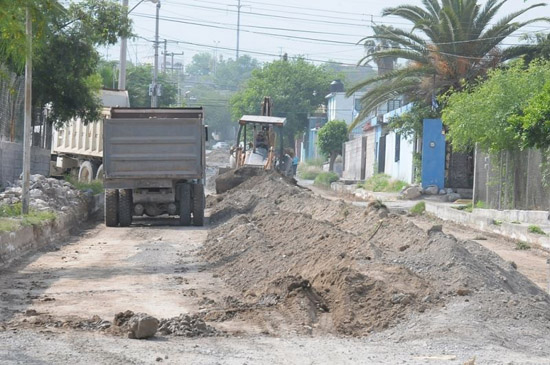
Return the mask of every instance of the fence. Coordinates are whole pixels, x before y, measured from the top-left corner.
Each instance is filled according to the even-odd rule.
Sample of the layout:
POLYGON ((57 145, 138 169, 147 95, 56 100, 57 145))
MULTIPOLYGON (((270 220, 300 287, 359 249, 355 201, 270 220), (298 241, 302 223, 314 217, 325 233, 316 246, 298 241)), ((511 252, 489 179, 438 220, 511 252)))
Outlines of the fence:
POLYGON ((530 149, 522 151, 502 151, 490 154, 477 150, 475 161, 475 175, 474 198, 476 202, 482 202, 489 208, 500 209, 550 210, 550 170, 549 151, 530 149))

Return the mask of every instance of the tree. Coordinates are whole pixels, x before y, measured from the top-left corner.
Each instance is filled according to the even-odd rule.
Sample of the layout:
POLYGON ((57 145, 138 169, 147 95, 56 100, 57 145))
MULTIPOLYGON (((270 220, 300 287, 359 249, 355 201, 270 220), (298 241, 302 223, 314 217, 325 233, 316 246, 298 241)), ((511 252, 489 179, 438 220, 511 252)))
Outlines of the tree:
POLYGON ((188 65, 186 70, 189 75, 196 76, 203 76, 210 75, 213 70, 215 60, 210 53, 206 52, 198 53, 193 56, 190 64, 188 65))
POLYGON ((48 115, 50 122, 62 123, 79 116, 85 122, 99 119, 101 104, 97 94, 102 82, 97 72, 99 55, 95 47, 102 45, 114 44, 120 36, 131 36, 131 24, 123 15, 122 8, 118 3, 108 0, 84 0, 77 3, 71 3, 68 8, 63 8, 57 0, 28 0, 24 2, 7 2, 0 12, 2 45, 0 49, 0 62, 4 63, 12 72, 21 73, 24 57, 24 38, 25 6, 30 5, 33 16, 33 22, 36 26, 33 41, 33 106, 38 110, 48 104, 50 111, 48 115), (11 29, 15 32, 11 38, 6 35, 5 29, 11 29), (12 19, 5 24, 5 19, 12 19))
POLYGON ((247 79, 251 78, 252 71, 259 68, 259 62, 247 55, 238 57, 240 58, 236 61, 232 59, 224 60, 220 60, 217 64, 215 69, 214 78, 213 78, 216 88, 237 91, 247 79))
MULTIPOLYGON (((148 92, 152 79, 153 69, 150 64, 136 66, 130 65, 127 70, 127 87, 130 100, 130 105, 133 107, 151 107, 151 98, 148 92)), ((170 75, 163 73, 158 73, 158 82, 162 87, 162 94, 158 99, 160 107, 166 107, 176 104, 177 90, 175 83, 171 79, 170 75)))
POLYGON ((314 111, 324 100, 329 91, 330 82, 334 79, 334 73, 321 66, 317 66, 307 62, 302 58, 291 60, 279 60, 264 65, 262 69, 254 70, 251 77, 241 90, 234 95, 230 101, 233 119, 237 120, 244 114, 259 114, 261 102, 265 96, 270 96, 273 101, 274 116, 286 117, 287 123, 284 130, 286 145, 294 148, 294 138, 306 130, 308 114, 314 111))
POLYGON ((368 86, 372 87, 361 99, 363 108, 352 128, 385 100, 405 94, 412 100, 423 100, 429 103, 433 95, 440 95, 451 89, 460 90, 464 82, 472 80, 484 75, 486 71, 498 65, 503 61, 520 55, 522 50, 515 48, 502 50, 497 46, 508 36, 527 25, 546 18, 539 18, 522 21, 514 21, 520 16, 532 9, 547 5, 543 3, 535 4, 507 15, 495 22, 494 17, 507 0, 488 0, 483 7, 475 0, 422 0, 424 7, 405 5, 385 9, 382 14, 400 17, 413 24, 412 30, 380 28, 379 33, 364 38, 365 43, 373 40, 393 42, 399 47, 377 50, 361 59, 360 64, 389 57, 393 57, 407 61, 406 66, 372 79, 366 80, 356 85, 347 92, 351 94, 368 86))
POLYGON ((516 114, 511 116, 509 120, 511 124, 518 132, 521 143, 521 147, 527 147, 546 148, 550 147, 550 79, 547 79, 545 84, 542 89, 529 99, 526 106, 516 114))
POLYGON ((334 171, 334 162, 337 156, 341 154, 343 143, 348 140, 348 127, 345 121, 334 120, 329 122, 319 129, 317 143, 320 149, 323 154, 329 156, 329 171, 334 171))
MULTIPOLYGON (((399 44, 392 40, 384 38, 377 38, 375 39, 371 39, 365 40, 364 45, 367 55, 372 55, 378 52, 399 48, 399 44)), ((378 75, 381 76, 391 71, 393 71, 397 61, 397 57, 393 56, 388 56, 386 57, 382 57, 374 58, 374 62, 376 63, 378 71, 378 75)), ((394 28, 390 26, 381 25, 377 25, 372 27, 375 35, 393 33, 394 28)))
MULTIPOLYGON (((477 142, 482 149, 495 151, 521 148, 525 146, 537 144, 536 139, 532 139, 533 143, 525 143, 533 134, 544 132, 542 118, 535 118, 535 109, 540 103, 535 97, 541 90, 545 90, 545 86, 550 80, 550 61, 535 61, 526 69, 521 61, 514 63, 511 67, 493 70, 489 72, 485 81, 472 85, 465 85, 463 91, 450 93, 446 100, 446 106, 443 110, 442 117, 443 121, 448 128, 448 135, 452 141, 454 149, 469 150, 477 142), (526 116, 518 118, 524 110, 526 110, 526 116), (533 99, 531 108, 527 107, 533 99)), ((540 138, 548 138, 541 135, 540 138)))

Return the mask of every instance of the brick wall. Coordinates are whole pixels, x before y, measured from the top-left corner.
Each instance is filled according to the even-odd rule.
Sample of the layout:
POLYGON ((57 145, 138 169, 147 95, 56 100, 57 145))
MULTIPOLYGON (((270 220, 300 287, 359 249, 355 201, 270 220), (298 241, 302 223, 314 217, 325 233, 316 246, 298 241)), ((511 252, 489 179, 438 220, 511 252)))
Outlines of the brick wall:
MULTIPOLYGON (((22 144, 2 141, 0 144, 0 182, 1 186, 5 186, 19 178, 22 172, 23 146, 22 144)), ((31 174, 41 174, 47 176, 49 175, 50 165, 50 151, 46 149, 36 147, 32 147, 31 162, 31 174)))

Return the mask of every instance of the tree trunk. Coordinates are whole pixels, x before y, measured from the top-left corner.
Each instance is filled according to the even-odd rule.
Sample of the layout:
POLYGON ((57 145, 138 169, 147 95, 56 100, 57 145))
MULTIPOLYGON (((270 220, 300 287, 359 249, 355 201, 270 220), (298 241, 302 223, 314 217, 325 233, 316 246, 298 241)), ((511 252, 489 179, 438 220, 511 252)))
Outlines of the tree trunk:
POLYGON ((338 155, 338 153, 333 152, 330 154, 329 163, 329 171, 332 172, 334 171, 334 166, 335 160, 338 155))

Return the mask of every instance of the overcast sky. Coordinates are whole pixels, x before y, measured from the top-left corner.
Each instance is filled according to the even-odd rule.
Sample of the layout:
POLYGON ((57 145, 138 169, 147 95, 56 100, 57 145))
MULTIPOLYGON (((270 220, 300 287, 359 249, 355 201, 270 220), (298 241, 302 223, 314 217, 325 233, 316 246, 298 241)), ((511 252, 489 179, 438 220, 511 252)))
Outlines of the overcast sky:
MULTIPOLYGON (((344 63, 355 64, 363 53, 362 47, 355 44, 365 35, 369 35, 371 24, 386 24, 404 28, 411 27, 398 17, 380 17, 384 8, 407 3, 421 5, 421 0, 386 0, 382 1, 362 0, 304 0, 300 1, 282 0, 241 0, 241 20, 240 55, 247 54, 263 62, 272 60, 285 52, 291 55, 302 55, 313 61, 335 60, 344 63)), ((184 51, 185 56, 175 56, 175 60, 187 64, 195 53, 205 51, 221 55, 225 58, 235 58, 237 13, 237 0, 160 0, 160 40, 168 39, 168 52, 180 53, 184 51)), ((131 12, 135 32, 140 38, 129 41, 128 58, 131 62, 152 63, 154 53, 152 41, 155 33, 155 15, 156 5, 149 0, 145 0, 131 12)), ((549 32, 550 24, 539 23, 525 28, 507 40, 507 44, 517 43, 522 33, 549 32)), ((509 0, 494 21, 511 12, 518 10, 537 1, 509 0)), ((103 55, 110 60, 119 60, 119 45, 102 50, 103 55)), ((524 18, 550 16, 550 6, 533 10, 524 18)), ((130 0, 130 8, 137 4, 139 0, 130 0)))

